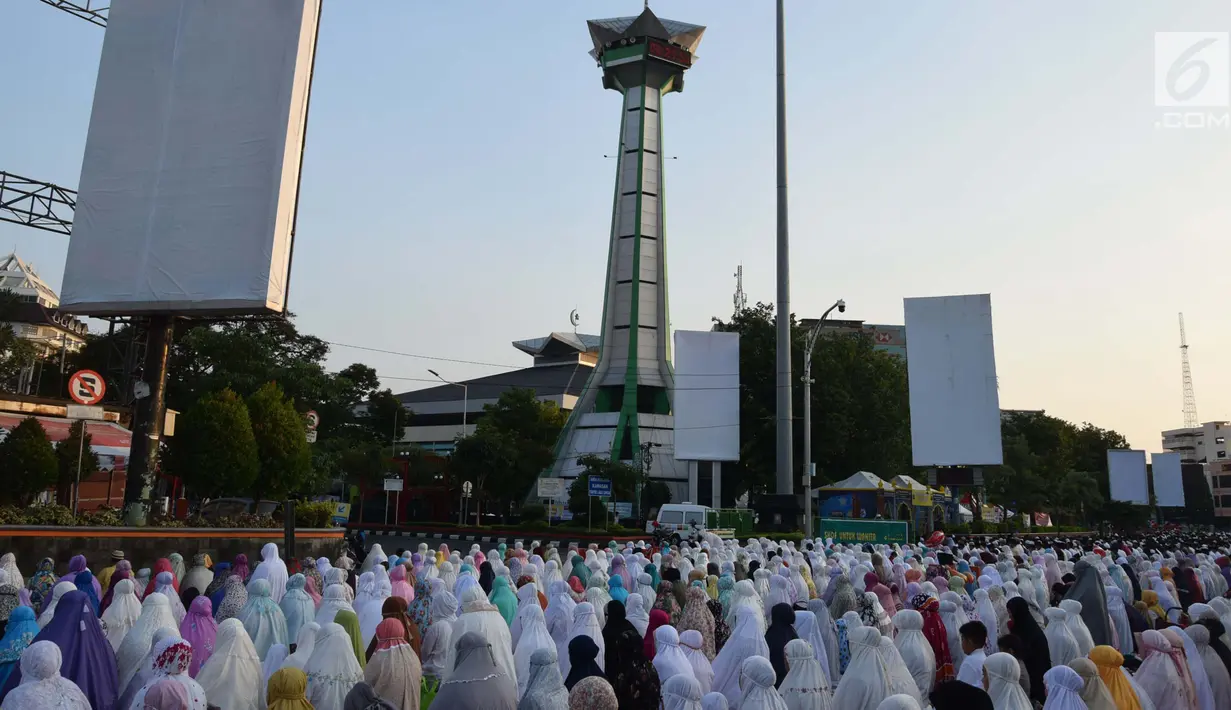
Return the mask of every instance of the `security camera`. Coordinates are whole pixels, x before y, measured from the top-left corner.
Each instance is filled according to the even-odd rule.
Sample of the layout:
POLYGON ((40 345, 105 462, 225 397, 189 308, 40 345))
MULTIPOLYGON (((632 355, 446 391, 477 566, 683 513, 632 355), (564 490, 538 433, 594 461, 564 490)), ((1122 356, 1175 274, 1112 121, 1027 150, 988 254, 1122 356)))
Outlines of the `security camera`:
POLYGON ((840 299, 837 304, 838 309, 840 313, 845 313, 846 307, 845 301, 840 299))

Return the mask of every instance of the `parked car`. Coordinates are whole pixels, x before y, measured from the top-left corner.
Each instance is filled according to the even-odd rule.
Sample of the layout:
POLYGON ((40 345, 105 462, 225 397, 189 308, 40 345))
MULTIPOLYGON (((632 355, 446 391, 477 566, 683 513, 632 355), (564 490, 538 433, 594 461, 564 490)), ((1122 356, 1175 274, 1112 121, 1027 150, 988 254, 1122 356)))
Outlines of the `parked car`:
POLYGON ((646 532, 650 533, 676 544, 685 539, 694 539, 706 531, 706 518, 710 509, 704 506, 689 503, 673 504, 669 503, 662 505, 655 518, 647 523, 646 532))
POLYGON ((208 519, 214 519, 226 517, 233 517, 246 513, 254 513, 258 515, 280 515, 283 505, 281 501, 263 500, 256 502, 250 498, 219 498, 210 500, 200 505, 199 514, 208 519))

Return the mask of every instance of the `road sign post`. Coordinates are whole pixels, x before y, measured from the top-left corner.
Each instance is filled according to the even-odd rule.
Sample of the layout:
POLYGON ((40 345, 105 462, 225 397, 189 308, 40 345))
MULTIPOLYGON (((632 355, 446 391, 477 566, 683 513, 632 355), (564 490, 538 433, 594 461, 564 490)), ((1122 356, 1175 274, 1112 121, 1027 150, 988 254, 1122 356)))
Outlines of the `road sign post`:
POLYGON ((592 515, 592 501, 594 497, 610 497, 612 492, 611 485, 611 481, 607 479, 590 477, 587 482, 588 484, 588 496, 587 531, 589 531, 591 524, 590 519, 592 515))
MULTIPOLYGON (((76 477, 76 483, 73 493, 73 509, 74 515, 78 514, 79 508, 82 462, 84 454, 84 439, 88 432, 86 421, 91 420, 104 420, 105 409, 100 406, 78 405, 67 405, 66 410, 67 418, 81 424, 81 431, 79 437, 79 447, 76 477)), ((105 392, 105 385, 101 390, 105 392)))

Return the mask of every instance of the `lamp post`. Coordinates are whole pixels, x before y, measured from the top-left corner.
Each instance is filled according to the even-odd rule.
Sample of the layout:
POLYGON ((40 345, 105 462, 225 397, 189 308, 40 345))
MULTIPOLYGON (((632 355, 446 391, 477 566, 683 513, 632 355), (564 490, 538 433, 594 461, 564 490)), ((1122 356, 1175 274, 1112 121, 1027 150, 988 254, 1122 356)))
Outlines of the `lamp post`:
POLYGON ((804 398, 804 450, 805 472, 803 477, 805 494, 805 533, 807 537, 813 536, 812 515, 812 478, 813 474, 811 414, 811 367, 813 351, 821 330, 827 318, 835 308, 845 313, 845 302, 840 298, 824 312, 816 324, 808 333, 805 341, 803 370, 804 398))
MULTIPOLYGON (((468 402, 468 384, 453 382, 445 379, 439 373, 432 369, 426 370, 435 377, 446 384, 463 388, 462 436, 466 436, 466 429, 468 402)), ((459 492, 459 525, 464 524, 463 513, 463 494, 459 492)))

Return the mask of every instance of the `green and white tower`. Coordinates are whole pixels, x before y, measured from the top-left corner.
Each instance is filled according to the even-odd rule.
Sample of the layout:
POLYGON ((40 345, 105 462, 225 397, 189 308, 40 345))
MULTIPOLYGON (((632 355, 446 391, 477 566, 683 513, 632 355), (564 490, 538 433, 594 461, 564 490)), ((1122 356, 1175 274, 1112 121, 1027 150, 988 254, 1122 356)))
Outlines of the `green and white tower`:
POLYGON ((560 439, 552 475, 571 479, 582 471, 576 460, 590 453, 639 464, 645 451, 651 455, 650 476, 672 485, 674 501, 684 500, 687 494, 687 468, 672 457, 674 434, 672 412, 674 382, 670 359, 665 216, 664 159, 662 151, 662 97, 683 90, 685 71, 690 68, 705 27, 657 18, 647 7, 639 16, 588 21, 593 47, 591 54, 601 68, 603 87, 622 93, 620 130, 599 359, 560 439))

